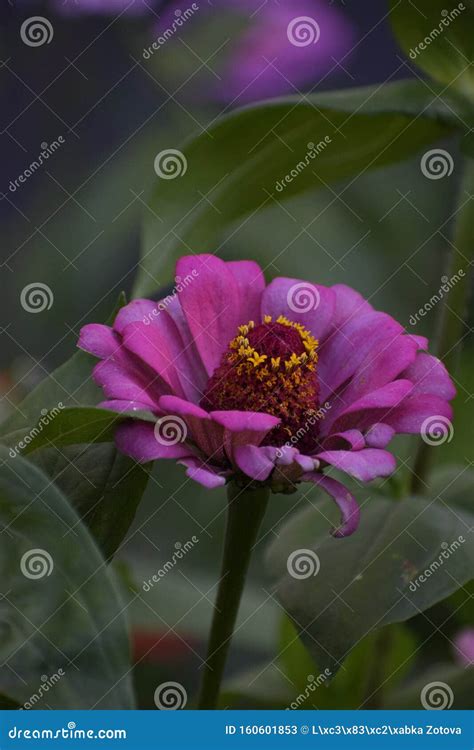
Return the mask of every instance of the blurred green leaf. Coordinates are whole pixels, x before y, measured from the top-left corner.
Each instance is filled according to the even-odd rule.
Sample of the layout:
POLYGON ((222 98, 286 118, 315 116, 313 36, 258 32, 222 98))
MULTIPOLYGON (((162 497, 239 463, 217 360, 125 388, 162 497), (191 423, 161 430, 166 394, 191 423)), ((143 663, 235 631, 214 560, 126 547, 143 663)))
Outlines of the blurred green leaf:
POLYGON ((474 572, 474 549, 468 538, 474 523, 474 515, 458 508, 454 509, 438 501, 412 497, 396 503, 379 496, 363 504, 361 523, 356 533, 347 539, 335 539, 329 536, 330 523, 334 520, 334 510, 325 500, 298 514, 279 531, 278 538, 270 547, 268 556, 269 568, 278 581, 277 594, 296 626, 302 640, 321 669, 328 668, 335 673, 352 648, 373 631, 388 624, 407 620, 450 595, 472 577, 474 572), (320 562, 319 574, 299 580, 291 576, 287 569, 288 556, 295 550, 309 550, 316 552, 320 562), (416 578, 436 562, 435 569, 421 582, 416 578))
POLYGON ((130 709, 134 704, 131 684, 128 640, 123 610, 112 575, 87 531, 64 496, 44 474, 20 456, 12 460, 3 447, 0 451, 0 501, 2 592, 0 615, 0 656, 3 666, 0 675, 0 691, 20 704, 31 702, 34 708, 73 709, 105 708, 130 709), (48 691, 40 690, 41 684, 59 674, 48 691))
POLYGON ((364 638, 349 654, 342 667, 334 677, 329 671, 321 672, 302 643, 296 628, 288 618, 284 618, 282 625, 278 662, 281 669, 294 687, 295 694, 292 703, 300 694, 299 709, 330 709, 336 706, 340 709, 357 709, 363 707, 368 708, 365 702, 376 695, 385 693, 388 688, 398 684, 410 667, 412 654, 415 650, 415 639, 403 626, 391 625, 364 638))
POLYGON ((298 98, 280 99, 241 109, 211 125, 205 133, 187 142, 183 147, 184 160, 178 153, 175 179, 160 179, 156 186, 145 217, 144 244, 135 291, 138 296, 148 294, 171 278, 175 261, 180 255, 195 251, 215 252, 219 235, 231 222, 298 194, 323 187, 326 183, 360 174, 366 170, 405 159, 462 123, 454 102, 450 106, 420 83, 409 81, 383 86, 311 95, 302 100, 298 98), (319 145, 316 158, 309 157, 310 144, 319 145), (293 169, 293 181, 277 186, 293 169), (297 170, 299 162, 306 166, 297 170))
MULTIPOLYGON (((1 426, 1 441, 10 444, 14 441, 8 438, 11 433, 26 433, 36 425, 45 413, 65 407, 74 407, 95 405, 103 399, 102 391, 94 382, 92 378, 92 370, 98 359, 79 349, 68 360, 48 376, 24 399, 16 410, 1 426)), ((107 322, 112 323, 119 309, 126 304, 125 294, 121 293, 118 298, 116 305, 107 322)))
POLYGON ((443 0, 417 0, 415 4, 409 0, 391 0, 391 20, 395 35, 409 58, 436 80, 464 94, 472 101, 474 81, 474 75, 472 71, 472 62, 474 54, 474 6, 472 0, 466 0, 460 3, 448 4, 443 0))

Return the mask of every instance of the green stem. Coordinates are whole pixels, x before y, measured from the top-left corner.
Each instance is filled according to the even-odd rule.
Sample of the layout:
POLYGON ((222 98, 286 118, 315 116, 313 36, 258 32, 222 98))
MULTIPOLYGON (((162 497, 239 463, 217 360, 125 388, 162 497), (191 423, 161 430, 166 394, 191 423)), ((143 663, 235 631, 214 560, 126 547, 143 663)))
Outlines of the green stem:
POLYGON ((234 484, 230 484, 228 490, 228 512, 221 573, 209 641, 207 658, 204 666, 201 689, 198 705, 198 709, 216 709, 222 678, 244 586, 251 555, 268 502, 269 491, 266 487, 255 489, 247 488, 243 489, 234 484))
MULTIPOLYGON (((437 327, 437 337, 436 354, 444 363, 450 373, 456 372, 462 345, 469 290, 469 279, 470 265, 474 256, 474 209, 471 204, 474 193, 474 160, 466 156, 464 176, 459 194, 454 237, 449 249, 445 273, 450 281, 454 276, 458 279, 448 293, 441 307, 437 327)), ((412 480, 412 492, 422 491, 429 470, 433 454, 432 447, 420 439, 415 459, 412 480)))

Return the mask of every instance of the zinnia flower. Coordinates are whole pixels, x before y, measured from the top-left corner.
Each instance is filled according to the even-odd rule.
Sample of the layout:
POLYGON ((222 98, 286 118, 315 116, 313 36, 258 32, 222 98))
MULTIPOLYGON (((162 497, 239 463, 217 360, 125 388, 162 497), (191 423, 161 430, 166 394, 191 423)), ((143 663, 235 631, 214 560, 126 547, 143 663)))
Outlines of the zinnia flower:
POLYGON ((330 466, 364 482, 393 473, 396 459, 386 448, 396 433, 423 433, 433 416, 444 422, 451 419, 450 401, 456 392, 443 363, 426 352, 427 340, 407 333, 391 316, 375 310, 358 292, 340 283, 330 287, 279 277, 266 286, 261 268, 252 261, 225 262, 211 254, 183 257, 177 264, 177 291, 159 303, 139 298, 120 310, 112 327, 94 324, 83 327, 78 346, 100 359, 92 374, 108 398, 100 405, 119 412, 148 411, 154 420, 128 419, 116 429, 117 448, 141 463, 164 458, 176 459, 186 467, 188 476, 208 488, 220 487, 230 480, 268 484, 274 492, 292 492, 300 482, 313 482, 336 500, 343 518, 335 536, 350 535, 358 525, 359 509, 354 497, 339 481, 325 474, 330 466))

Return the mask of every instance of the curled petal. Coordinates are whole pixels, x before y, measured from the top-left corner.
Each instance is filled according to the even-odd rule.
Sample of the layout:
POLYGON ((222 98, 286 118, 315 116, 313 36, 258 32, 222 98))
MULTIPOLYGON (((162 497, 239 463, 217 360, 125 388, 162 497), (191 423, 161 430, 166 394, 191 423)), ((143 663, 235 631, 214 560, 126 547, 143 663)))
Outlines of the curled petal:
POLYGON ((341 525, 332 531, 334 537, 343 537, 348 536, 355 532, 359 524, 360 516, 360 509, 353 495, 341 483, 334 479, 315 472, 303 475, 303 481, 310 481, 319 486, 331 497, 335 500, 341 512, 341 525))
POLYGON ((188 457, 177 462, 187 467, 186 475, 203 486, 209 489, 213 489, 225 485, 226 481, 226 477, 218 473, 214 468, 193 457, 188 457))

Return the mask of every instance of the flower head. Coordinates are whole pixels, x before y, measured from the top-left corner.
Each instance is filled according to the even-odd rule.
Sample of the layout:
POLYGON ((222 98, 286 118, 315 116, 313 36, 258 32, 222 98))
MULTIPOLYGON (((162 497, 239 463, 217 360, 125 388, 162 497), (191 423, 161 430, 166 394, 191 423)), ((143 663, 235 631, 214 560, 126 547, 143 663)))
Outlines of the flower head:
MULTIPOLYGON (((334 73, 340 73, 339 62, 347 61, 353 50, 357 39, 356 30, 342 9, 321 0, 215 0, 210 4, 198 4, 199 8, 185 24, 191 30, 208 28, 210 22, 228 17, 237 21, 235 32, 223 43, 221 60, 211 62, 215 70, 213 80, 199 87, 201 95, 235 106, 270 97, 297 93, 334 73)), ((154 36, 159 38, 176 31, 176 13, 181 13, 183 3, 173 2, 161 15, 154 28, 154 36)))
POLYGON ((449 403, 456 391, 442 362, 426 352, 427 340, 408 334, 390 315, 377 311, 354 290, 342 284, 326 287, 287 278, 278 278, 266 285, 260 266, 251 261, 225 262, 211 255, 186 256, 178 262, 176 291, 158 304, 146 299, 135 300, 120 310, 112 327, 94 324, 83 327, 78 346, 101 359, 92 373, 108 399, 101 406, 121 412, 147 411, 149 419, 129 419, 117 427, 116 442, 119 450, 141 462, 164 458, 176 459, 186 466, 188 476, 210 489, 232 480, 269 484, 273 491, 292 492, 300 482, 314 482, 337 501, 343 518, 335 534, 342 537, 355 531, 360 513, 354 497, 341 483, 325 473, 331 466, 363 482, 392 474, 396 458, 386 449, 395 433, 422 433, 432 415, 448 421, 452 415, 449 403))

